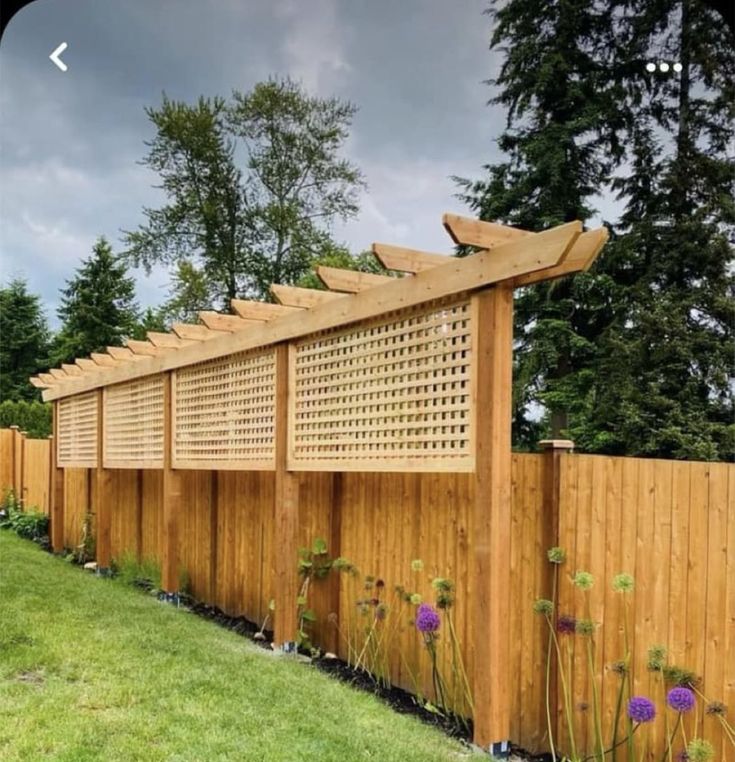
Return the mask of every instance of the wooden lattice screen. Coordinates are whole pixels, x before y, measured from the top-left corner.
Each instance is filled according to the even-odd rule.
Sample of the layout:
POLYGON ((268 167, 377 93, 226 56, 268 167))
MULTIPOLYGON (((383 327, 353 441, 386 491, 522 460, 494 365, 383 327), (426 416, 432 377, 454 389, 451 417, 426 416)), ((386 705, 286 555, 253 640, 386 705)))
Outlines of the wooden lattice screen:
POLYGON ((97 392, 90 392, 69 397, 59 401, 58 416, 57 449, 57 462, 60 467, 97 467, 97 455, 98 437, 97 433, 98 421, 97 392))
POLYGON ((173 373, 174 429, 172 461, 174 467, 192 469, 236 469, 269 470, 275 467, 275 417, 276 369, 275 350, 271 348, 265 350, 241 353, 183 368, 173 373))
POLYGON ((164 430, 164 383, 162 374, 130 382, 109 387, 104 390, 104 446, 103 459, 105 468, 163 468, 164 430))
POLYGON ((326 332, 295 344, 291 372, 289 468, 296 470, 346 470, 467 471, 474 467, 471 415, 471 362, 472 342, 470 302, 461 300, 402 311, 354 327, 326 332))

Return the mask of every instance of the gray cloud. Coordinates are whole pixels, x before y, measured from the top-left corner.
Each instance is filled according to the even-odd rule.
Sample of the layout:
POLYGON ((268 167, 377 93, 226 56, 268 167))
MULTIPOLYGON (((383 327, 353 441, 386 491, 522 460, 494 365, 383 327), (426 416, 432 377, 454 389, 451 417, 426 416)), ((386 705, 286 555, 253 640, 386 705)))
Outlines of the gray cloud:
MULTIPOLYGON (((351 158, 363 168, 369 185, 358 219, 335 229, 338 236, 357 252, 377 240, 448 252, 452 249, 439 221, 443 210, 461 210, 449 175, 478 175, 481 165, 498 157, 492 138, 502 129, 503 113, 486 106, 489 90, 481 81, 493 75, 499 59, 487 50, 490 21, 482 15, 484 0, 448 3, 443 0, 301 0, 125 0, 38 0, 12 19, 0 45, 0 106, 2 137, 0 156, 0 276, 26 275, 33 290, 41 294, 53 319, 59 290, 99 235, 105 235, 119 248, 121 230, 135 228, 142 220, 141 207, 161 202, 155 176, 138 164, 152 131, 143 107, 159 103, 162 91, 181 100, 247 89, 270 74, 290 74, 316 93, 347 98, 359 107, 348 149, 351 158), (63 56, 70 70, 62 74, 47 57, 62 40, 70 44, 63 56)), ((159 303, 165 296, 166 272, 160 269, 148 277, 137 273, 139 300, 144 305, 159 303)))

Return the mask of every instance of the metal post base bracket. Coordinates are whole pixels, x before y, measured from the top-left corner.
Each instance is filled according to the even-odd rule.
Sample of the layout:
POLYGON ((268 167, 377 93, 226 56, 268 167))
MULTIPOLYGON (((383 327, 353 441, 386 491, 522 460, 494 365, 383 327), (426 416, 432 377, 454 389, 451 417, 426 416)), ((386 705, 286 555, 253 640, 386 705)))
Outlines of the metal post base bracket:
POLYGON ((497 759, 507 759, 510 754, 510 745, 509 741, 503 741, 499 742, 491 743, 489 750, 492 756, 497 759))
POLYGON ((281 645, 280 650, 284 653, 289 654, 293 654, 297 653, 297 645, 295 641, 286 641, 281 645))
POLYGON ((95 574, 100 577, 107 578, 112 577, 112 570, 108 567, 97 567, 95 570, 95 574))
POLYGON ((171 593, 163 591, 158 592, 158 600, 162 602, 170 603, 178 607, 180 604, 180 598, 179 593, 171 593))

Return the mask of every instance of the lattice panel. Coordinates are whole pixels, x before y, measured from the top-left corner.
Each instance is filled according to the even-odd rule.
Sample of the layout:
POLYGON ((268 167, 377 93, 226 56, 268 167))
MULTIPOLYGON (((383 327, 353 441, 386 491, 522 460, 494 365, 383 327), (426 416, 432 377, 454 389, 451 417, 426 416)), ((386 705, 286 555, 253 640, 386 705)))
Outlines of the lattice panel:
POLYGON ((445 471, 468 471, 475 466, 470 424, 472 343, 470 305, 467 300, 402 311, 359 326, 327 332, 296 344, 292 361, 289 467, 295 470, 445 471))
POLYGON ((164 452, 164 376, 158 375, 106 388, 104 392, 104 467, 109 468, 162 468, 164 452))
POLYGON ((275 349, 242 353, 184 368, 174 373, 175 424, 173 465, 180 468, 255 469, 273 469, 275 465, 275 414, 276 372, 275 349))
POLYGON ((57 460, 59 467, 86 467, 91 468, 97 466, 98 426, 97 393, 91 392, 61 399, 58 403, 57 460))

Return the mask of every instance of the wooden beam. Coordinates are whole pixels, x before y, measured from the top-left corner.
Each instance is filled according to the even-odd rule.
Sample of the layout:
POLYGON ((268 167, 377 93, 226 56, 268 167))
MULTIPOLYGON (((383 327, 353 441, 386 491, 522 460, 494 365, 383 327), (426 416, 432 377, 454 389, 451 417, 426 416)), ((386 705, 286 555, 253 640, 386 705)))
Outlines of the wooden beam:
POLYGON ((485 249, 490 249, 524 237, 536 235, 527 231, 512 227, 495 223, 485 222, 475 218, 466 217, 454 214, 446 213, 443 217, 443 224, 452 239, 456 244, 476 246, 485 249))
POLYGON ((262 320, 247 319, 234 315, 230 315, 222 314, 211 311, 202 311, 198 313, 198 317, 206 327, 212 330, 233 332, 245 329, 263 322, 262 320))
POLYGON ((289 314, 297 312, 303 308, 263 302, 236 299, 232 299, 230 303, 233 310, 236 314, 243 318, 264 321, 268 321, 289 314))
POLYGON ((117 367, 120 363, 115 359, 108 354, 104 353, 92 353, 90 356, 93 361, 99 366, 106 368, 111 367, 117 367))
POLYGON ((545 280, 549 280, 571 274, 588 270, 597 258, 609 237, 607 229, 603 227, 582 233, 572 247, 568 255, 561 264, 548 268, 516 277, 512 281, 513 287, 522 287, 545 280))
POLYGON ((178 523, 181 506, 181 473, 172 468, 173 426, 172 373, 165 373, 164 378, 163 410, 164 414, 163 430, 164 434, 163 451, 164 455, 160 551, 161 557, 161 586, 163 591, 171 595, 177 594, 179 590, 178 537, 178 523))
POLYGON ((394 278, 377 274, 361 272, 325 266, 318 266, 315 273, 325 285, 333 291, 352 293, 357 293, 390 282, 394 278))
POLYGON ((288 415, 289 359, 290 345, 286 343, 276 346, 276 357, 275 458, 276 462, 275 477, 274 536, 279 544, 275 562, 275 599, 276 603, 274 638, 276 647, 295 642, 298 628, 297 615, 297 604, 299 580, 294 571, 294 563, 298 563, 299 535, 299 488, 298 475, 287 468, 288 435, 288 415))
POLYGON ((447 263, 450 255, 425 252, 418 250, 376 242, 372 244, 372 252, 387 269, 415 274, 447 263))
POLYGON ((52 415, 52 430, 53 434, 51 438, 50 507, 50 539, 53 552, 58 553, 64 551, 64 469, 58 467, 59 413, 58 409, 59 403, 54 401, 52 415))
POLYGON ((49 388, 48 384, 43 382, 39 377, 30 377, 29 381, 35 388, 44 389, 49 388))
POLYGON ((49 387, 53 387, 59 383, 55 377, 48 373, 39 373, 38 378, 49 387))
POLYGON ((96 363, 92 359, 86 358, 79 358, 75 360, 75 364, 84 371, 91 371, 95 372, 104 370, 104 368, 96 363))
POLYGON ((98 573, 107 573, 111 566, 112 557, 111 542, 111 531, 112 515, 111 501, 115 491, 112 471, 104 468, 104 406, 103 402, 104 390, 100 388, 97 392, 97 463, 94 473, 95 488, 93 497, 94 512, 96 516, 96 535, 95 550, 98 573))
POLYGON ((128 339, 126 345, 134 354, 147 356, 156 357, 164 353, 164 351, 155 346, 149 341, 133 340, 135 339, 128 339))
POLYGON ((70 379, 60 388, 46 389, 42 397, 48 401, 113 383, 117 383, 268 345, 286 341, 320 331, 368 319, 375 316, 451 295, 475 291, 489 285, 514 278, 522 274, 560 264, 581 232, 581 223, 573 222, 499 247, 493 251, 482 251, 464 258, 449 257, 447 263, 404 279, 396 279, 380 287, 349 296, 323 292, 316 293, 331 294, 333 300, 309 310, 283 316, 241 332, 221 335, 209 341, 137 363, 107 370, 93 378, 70 379))
POLYGON ((83 375, 83 371, 79 367, 74 364, 62 363, 61 367, 64 372, 69 376, 79 376, 83 375))
POLYGON ((205 341, 222 336, 224 332, 211 330, 205 326, 193 324, 176 323, 172 325, 172 330, 181 338, 196 341, 205 341))
POLYGON ((177 349, 181 347, 190 345, 195 342, 189 340, 185 340, 171 333, 148 331, 146 335, 148 339, 155 347, 177 349))
POLYGON ((56 368, 49 369, 49 374, 53 376, 56 380, 63 381, 69 379, 69 377, 66 372, 60 369, 56 368))
POLYGON ((127 347, 118 347, 108 346, 106 349, 107 353, 115 359, 122 361, 138 361, 142 359, 140 356, 135 354, 132 350, 127 347))
POLYGON ((340 299, 344 299, 345 295, 343 294, 313 289, 273 284, 270 288, 271 292, 280 304, 293 307, 299 307, 307 309, 340 299))
POLYGON ((515 679, 510 670, 510 582, 509 545, 511 534, 511 478, 512 365, 513 347, 513 287, 509 284, 502 284, 473 295, 472 302, 474 332, 472 342, 475 357, 471 389, 476 461, 474 480, 472 586, 475 592, 470 641, 474 647, 474 743, 496 755, 502 754, 510 737, 511 681, 515 679))

